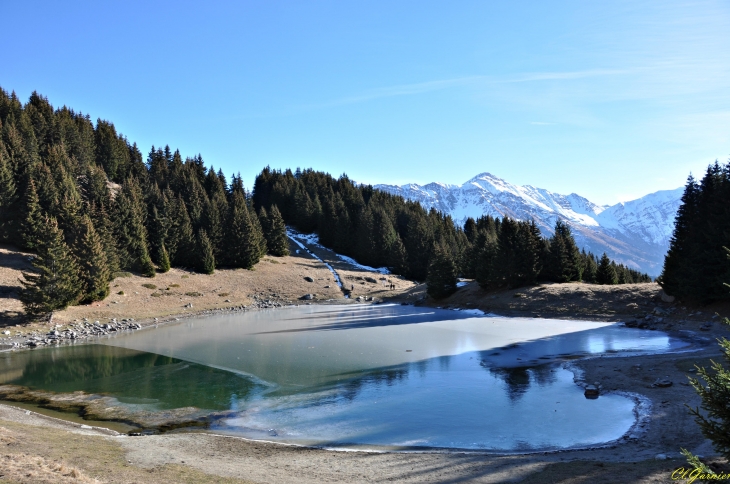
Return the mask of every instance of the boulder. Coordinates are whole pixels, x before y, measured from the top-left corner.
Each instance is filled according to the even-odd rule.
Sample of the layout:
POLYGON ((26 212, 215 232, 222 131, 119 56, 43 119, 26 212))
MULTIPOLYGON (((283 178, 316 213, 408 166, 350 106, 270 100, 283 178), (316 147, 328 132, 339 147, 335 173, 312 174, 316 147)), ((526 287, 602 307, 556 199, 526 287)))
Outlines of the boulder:
POLYGON ((586 385, 584 392, 584 396, 589 399, 597 399, 600 393, 599 388, 595 385, 588 385, 587 387, 586 385))
POLYGON ((312 294, 307 294, 301 297, 302 300, 310 300, 314 299, 314 295, 312 294))
POLYGON ((367 282, 373 283, 377 283, 377 280, 371 277, 366 277, 363 279, 367 282))
POLYGON ((667 303, 671 303, 675 301, 675 297, 667 294, 662 289, 659 294, 662 301, 667 303))
POLYGON ((671 380, 665 379, 657 379, 652 385, 653 387, 662 388, 670 387, 674 384, 671 380))
POLYGON ((314 279, 312 277, 306 276, 304 278, 305 281, 310 282, 314 282, 314 279))

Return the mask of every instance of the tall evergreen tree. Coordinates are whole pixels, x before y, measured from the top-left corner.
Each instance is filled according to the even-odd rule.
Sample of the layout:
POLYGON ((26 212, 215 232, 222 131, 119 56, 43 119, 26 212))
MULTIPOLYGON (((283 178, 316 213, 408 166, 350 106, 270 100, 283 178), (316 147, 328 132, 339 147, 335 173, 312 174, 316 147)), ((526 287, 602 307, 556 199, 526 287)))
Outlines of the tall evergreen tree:
POLYGON ((228 252, 227 263, 232 266, 250 269, 259 261, 262 254, 261 247, 264 242, 257 216, 251 217, 244 195, 241 191, 237 191, 232 194, 227 238, 228 252))
POLYGON ((8 241, 13 237, 15 217, 17 217, 16 210, 17 193, 15 181, 12 169, 2 141, 0 139, 0 240, 8 241))
POLYGON ((549 275, 552 280, 556 282, 568 282, 580 279, 579 264, 578 265, 579 253, 577 248, 569 226, 561 220, 557 220, 555 226, 555 231, 553 236, 550 240, 550 246, 549 275))
POLYGON ((433 256, 428 268, 428 275, 426 281, 428 294, 433 298, 438 299, 446 297, 452 294, 456 291, 456 267, 449 251, 441 244, 434 247, 433 256))
POLYGON ((213 274, 215 270, 215 259, 211 242, 204 230, 202 229, 198 231, 197 238, 197 258, 198 262, 197 267, 198 272, 205 274, 213 274))
POLYGON ((21 240, 22 244, 26 249, 33 250, 37 249, 41 235, 44 230, 44 219, 33 179, 29 179, 25 192, 22 205, 21 240))
POLYGON ((104 299, 109 293, 109 282, 111 277, 103 244, 92 223, 88 216, 83 216, 80 220, 80 227, 78 240, 74 252, 79 270, 79 276, 82 289, 81 302, 90 302, 104 299))
POLYGON ((148 277, 155 277, 155 269, 149 254, 148 248, 147 233, 144 223, 144 209, 142 203, 140 189, 137 180, 130 177, 125 182, 116 199, 115 222, 115 232, 121 268, 136 271, 148 277))
POLYGON ((266 243, 269 253, 275 256, 285 256, 289 255, 289 243, 286 231, 286 227, 283 219, 276 205, 272 205, 268 218, 268 233, 266 237, 266 243))
POLYGON ((44 227, 36 246, 37 253, 32 262, 34 272, 23 273, 24 280, 19 280, 24 287, 20 294, 20 299, 27 315, 34 318, 46 315, 56 310, 65 308, 69 305, 77 302, 82 290, 78 275, 78 267, 71 252, 65 242, 62 233, 55 219, 47 217, 44 221, 44 227))
POLYGON ((169 271, 171 267, 170 259, 167 251, 165 247, 164 242, 160 247, 160 252, 158 265, 160 272, 165 273, 169 271))
POLYGON ((605 252, 604 252, 600 260, 596 273, 596 281, 598 284, 609 285, 613 285, 618 284, 618 277, 616 273, 615 267, 605 252))

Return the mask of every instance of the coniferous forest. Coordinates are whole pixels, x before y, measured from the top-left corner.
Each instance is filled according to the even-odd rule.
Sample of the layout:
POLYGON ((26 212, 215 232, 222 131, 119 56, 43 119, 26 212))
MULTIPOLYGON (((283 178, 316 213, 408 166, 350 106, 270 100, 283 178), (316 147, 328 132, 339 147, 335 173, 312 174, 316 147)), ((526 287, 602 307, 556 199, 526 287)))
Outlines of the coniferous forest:
POLYGON ((650 277, 612 261, 604 254, 600 259, 594 255, 578 249, 569 226, 560 220, 556 222, 554 236, 547 238, 543 237, 534 222, 520 221, 483 216, 476 220, 468 218, 463 227, 458 227, 450 217, 433 210, 427 211, 417 203, 365 186, 355 184, 344 175, 337 179, 327 174, 310 170, 277 172, 266 167, 256 179, 253 190, 253 206, 265 208, 275 206, 279 208, 286 223, 303 232, 317 232, 323 245, 367 265, 388 268, 410 279, 429 282, 429 292, 436 297, 447 295, 454 290, 456 274, 475 279, 485 289, 514 288, 542 281, 559 282, 581 281, 603 284, 619 284, 651 281, 650 277))
POLYGON ((109 282, 118 271, 133 271, 150 277, 173 266, 190 268, 202 273, 211 273, 219 266, 252 268, 267 251, 267 236, 275 255, 285 255, 288 249, 280 242, 285 236, 283 222, 275 209, 270 210, 263 227, 239 176, 233 176, 229 182, 222 173, 206 166, 200 156, 183 159, 178 151, 152 147, 145 158, 139 148, 118 132, 110 121, 98 120, 95 125, 89 117, 65 107, 54 109, 47 99, 34 92, 24 106, 14 94, 0 91, 0 240, 36 253, 33 272, 24 275, 24 290, 21 295, 27 313, 36 316, 73 304, 103 299, 109 292, 109 282))
POLYGON ((119 271, 132 271, 150 277, 176 266, 212 274, 217 267, 252 268, 266 252, 279 256, 288 254, 285 222, 304 232, 317 232, 323 245, 371 266, 386 266, 408 278, 427 282, 432 296, 444 296, 455 290, 455 276, 474 277, 483 288, 510 288, 542 281, 582 281, 609 284, 650 281, 649 277, 609 260, 578 250, 568 225, 558 221, 552 238, 543 238, 534 223, 485 216, 458 227, 449 216, 426 210, 416 203, 354 183, 344 175, 337 179, 312 170, 279 172, 265 168, 255 180, 252 194, 246 191, 239 175, 228 180, 221 171, 206 166, 200 155, 183 159, 179 151, 153 147, 144 156, 140 148, 117 131, 113 123, 78 113, 68 107, 54 108, 46 98, 34 92, 26 104, 0 88, 0 241, 34 252, 34 271, 24 274, 22 300, 29 316, 38 316, 69 305, 100 300, 109 294, 109 282, 119 271))
POLYGON ((674 231, 665 260, 663 271, 658 280, 666 292, 685 302, 704 304, 722 300, 730 300, 730 293, 726 284, 730 279, 730 263, 728 259, 728 250, 730 243, 730 161, 724 166, 716 162, 709 166, 702 180, 698 182, 690 175, 686 184, 681 205, 677 213, 674 231))

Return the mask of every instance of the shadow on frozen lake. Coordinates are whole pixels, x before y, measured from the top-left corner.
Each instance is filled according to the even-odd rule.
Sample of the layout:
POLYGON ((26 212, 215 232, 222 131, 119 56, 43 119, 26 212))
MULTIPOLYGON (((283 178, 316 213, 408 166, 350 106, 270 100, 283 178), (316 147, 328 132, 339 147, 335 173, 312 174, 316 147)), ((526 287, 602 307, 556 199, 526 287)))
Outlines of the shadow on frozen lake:
MULTIPOLYGON (((144 428, 161 413, 172 412, 184 422, 196 422, 215 431, 260 439, 341 448, 417 449, 434 448, 504 451, 559 449, 591 445, 618 439, 635 424, 634 400, 621 395, 606 395, 587 401, 570 372, 553 362, 594 354, 657 352, 679 349, 686 344, 659 332, 629 329, 606 323, 488 317, 443 310, 381 305, 377 306, 311 306, 191 319, 178 324, 102 339, 97 343, 6 354, 0 357, 0 382, 66 395, 77 390, 107 399, 104 404, 118 409, 111 417, 133 423, 137 415, 144 428)), ((160 429, 180 427, 167 421, 160 429)))

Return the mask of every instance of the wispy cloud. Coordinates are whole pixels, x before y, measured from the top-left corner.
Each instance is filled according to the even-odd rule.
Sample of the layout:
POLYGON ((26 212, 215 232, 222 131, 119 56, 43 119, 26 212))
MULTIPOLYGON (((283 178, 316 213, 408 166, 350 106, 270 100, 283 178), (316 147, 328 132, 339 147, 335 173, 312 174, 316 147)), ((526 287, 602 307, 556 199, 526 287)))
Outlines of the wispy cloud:
POLYGON ((594 77, 620 75, 629 73, 631 71, 619 69, 591 69, 587 70, 560 72, 553 72, 531 73, 500 81, 503 82, 515 83, 522 82, 546 81, 555 80, 567 80, 580 79, 594 77))
POLYGON ((593 77, 626 74, 627 70, 605 69, 593 69, 588 70, 561 72, 540 72, 514 76, 507 76, 503 77, 486 75, 476 75, 390 86, 374 89, 355 95, 332 100, 321 103, 299 106, 299 108, 325 108, 366 102, 383 98, 417 95, 457 87, 506 83, 515 83, 560 80, 572 80, 593 77))
POLYGON ((389 86, 366 91, 360 94, 341 98, 321 103, 308 105, 301 107, 316 108, 334 107, 343 105, 360 103, 383 98, 414 95, 447 89, 449 88, 482 82, 491 79, 487 76, 470 76, 439 80, 428 81, 417 83, 389 86))

